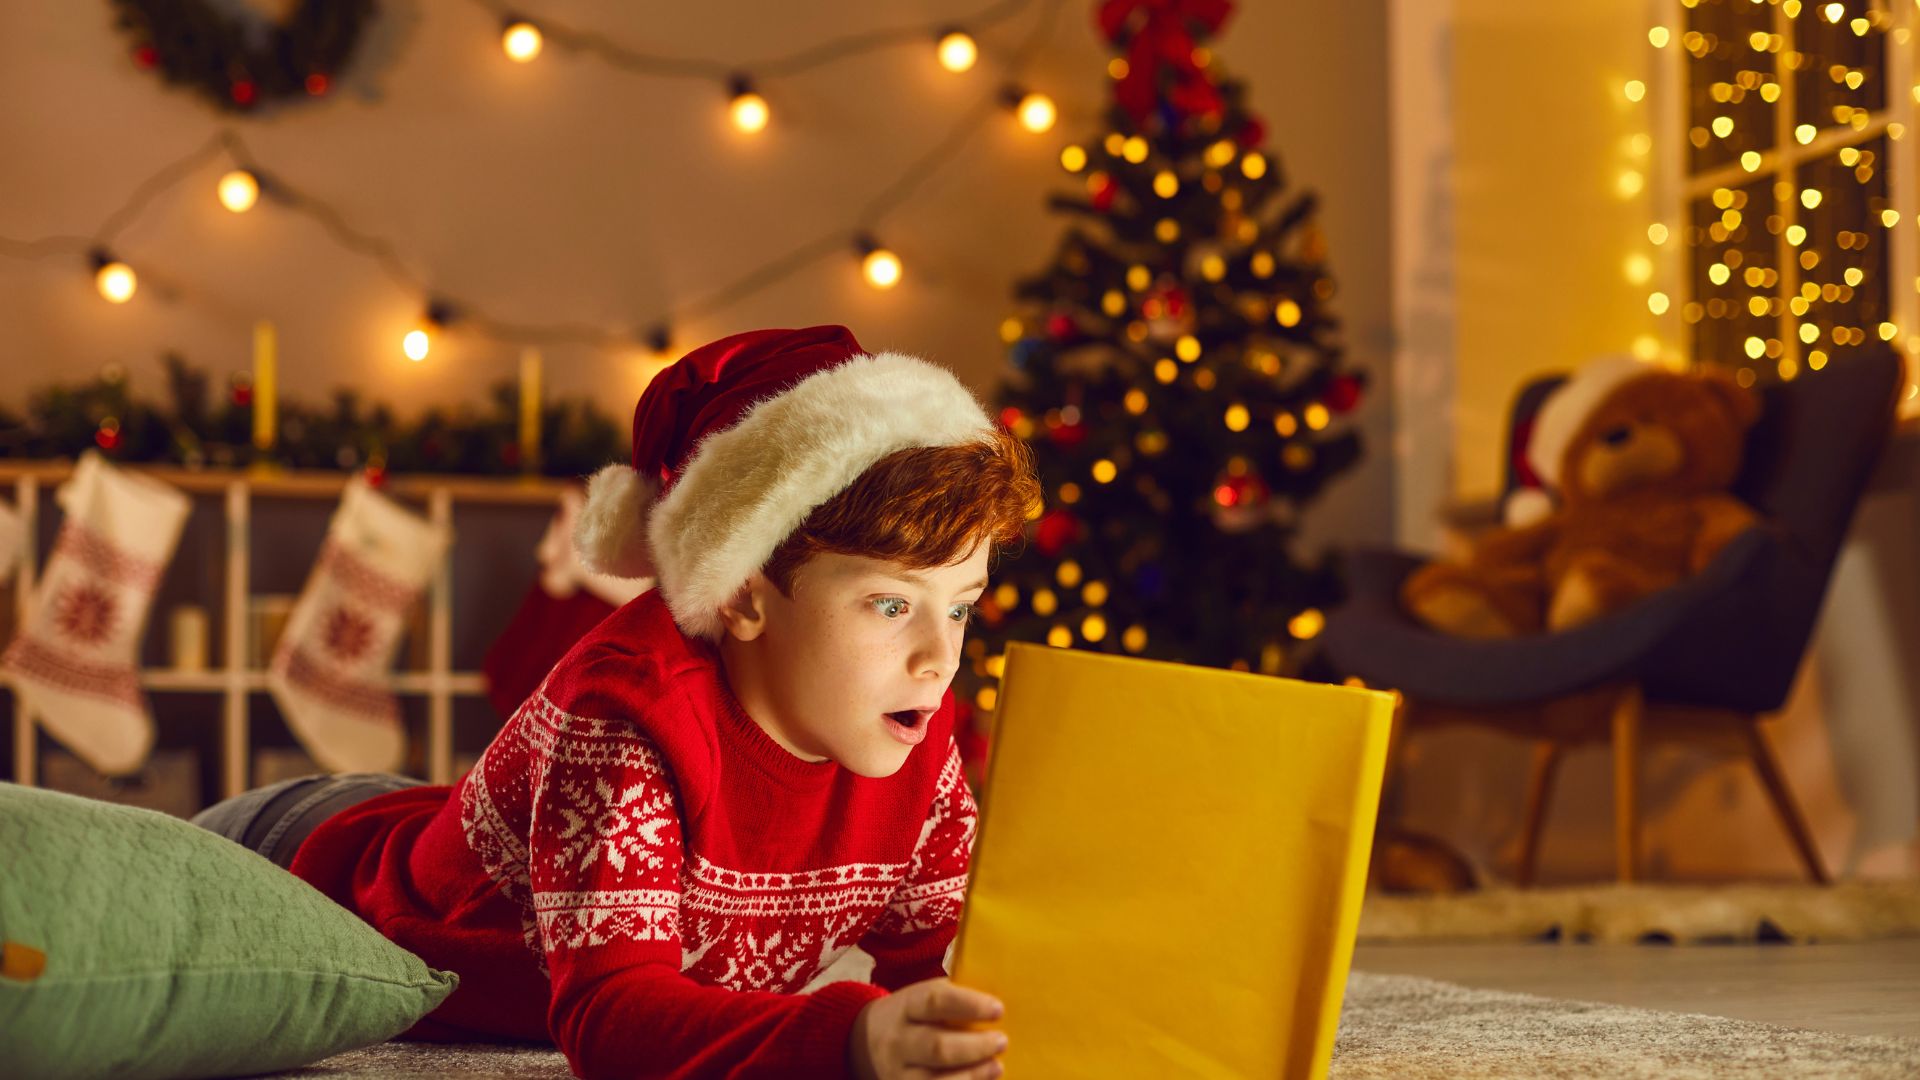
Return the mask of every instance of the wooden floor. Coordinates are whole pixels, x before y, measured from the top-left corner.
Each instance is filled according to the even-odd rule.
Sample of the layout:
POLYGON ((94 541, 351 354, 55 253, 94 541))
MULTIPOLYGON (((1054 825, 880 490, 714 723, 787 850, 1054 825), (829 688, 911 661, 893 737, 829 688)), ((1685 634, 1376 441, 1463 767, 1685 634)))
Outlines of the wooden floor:
POLYGON ((1367 972, 1418 975, 1475 987, 1704 1014, 1843 1033, 1920 1037, 1920 937, 1854 944, 1688 946, 1516 944, 1444 945, 1360 945, 1352 966, 1367 972))

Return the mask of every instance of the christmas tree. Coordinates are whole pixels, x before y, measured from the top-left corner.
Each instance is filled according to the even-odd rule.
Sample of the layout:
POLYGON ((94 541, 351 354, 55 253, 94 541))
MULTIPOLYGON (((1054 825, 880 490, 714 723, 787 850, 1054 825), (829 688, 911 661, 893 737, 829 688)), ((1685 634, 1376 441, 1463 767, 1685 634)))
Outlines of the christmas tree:
POLYGON ((1045 493, 1024 552, 1000 566, 970 643, 968 695, 990 710, 1005 642, 1014 639, 1275 674, 1297 672, 1339 586, 1328 565, 1303 564, 1289 552, 1301 509, 1360 456, 1359 435, 1341 419, 1361 401, 1364 376, 1344 366, 1325 246, 1312 194, 1289 190, 1277 161, 1262 149, 1264 124, 1246 109, 1245 84, 1225 76, 1205 45, 1230 13, 1224 0, 1111 0, 1098 6, 1099 25, 1117 52, 1109 67, 1115 96, 1102 132, 1062 151, 1061 163, 1083 188, 1051 197, 1049 206, 1069 220, 1051 265, 1015 288, 1019 310, 1002 325, 1014 373, 996 397, 1000 423, 1032 446, 1045 493))

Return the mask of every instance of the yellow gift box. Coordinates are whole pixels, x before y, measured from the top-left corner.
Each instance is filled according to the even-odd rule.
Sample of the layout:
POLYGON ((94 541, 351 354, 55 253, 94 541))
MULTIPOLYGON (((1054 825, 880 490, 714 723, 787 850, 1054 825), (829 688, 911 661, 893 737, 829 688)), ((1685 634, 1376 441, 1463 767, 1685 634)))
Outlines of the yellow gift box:
POLYGON ((1015 643, 1008 652, 969 893, 955 955, 953 979, 1002 999, 1010 1047, 1003 1058, 1009 1077, 1308 1077, 1327 1072, 1358 920, 1396 694, 1015 643))

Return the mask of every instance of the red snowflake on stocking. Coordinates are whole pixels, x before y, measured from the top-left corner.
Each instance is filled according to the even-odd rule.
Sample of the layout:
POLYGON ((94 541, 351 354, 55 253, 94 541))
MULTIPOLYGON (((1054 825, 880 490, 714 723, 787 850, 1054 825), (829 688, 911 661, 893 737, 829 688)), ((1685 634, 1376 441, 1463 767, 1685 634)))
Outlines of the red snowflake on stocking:
POLYGON ((371 647, 375 629, 367 619, 344 608, 335 608, 326 618, 322 634, 324 646, 335 656, 346 661, 358 660, 371 647))
POLYGON ((117 615, 117 601, 112 594, 90 582, 83 582, 62 592, 55 602, 54 620, 59 630, 68 637, 86 644, 99 644, 111 634, 117 615))

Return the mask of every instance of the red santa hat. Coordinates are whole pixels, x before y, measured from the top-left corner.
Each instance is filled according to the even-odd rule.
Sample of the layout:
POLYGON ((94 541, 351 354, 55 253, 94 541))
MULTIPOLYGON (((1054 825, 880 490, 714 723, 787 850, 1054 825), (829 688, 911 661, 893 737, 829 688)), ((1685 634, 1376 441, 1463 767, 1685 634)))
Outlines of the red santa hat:
POLYGON ((676 623, 690 637, 718 640, 722 627, 718 613, 810 513, 850 485, 870 466, 900 449, 964 444, 988 436, 993 427, 976 399, 948 370, 898 353, 868 354, 844 326, 820 326, 796 330, 761 330, 728 337, 692 351, 653 379, 639 400, 633 422, 631 465, 610 465, 592 476, 574 534, 575 548, 587 569, 626 578, 655 577, 676 623))
POLYGON ((1626 354, 1611 354, 1589 361, 1548 397, 1540 409, 1526 448, 1527 461, 1534 471, 1551 489, 1562 487, 1564 459, 1574 440, 1590 415, 1619 386, 1638 377, 1664 369, 1626 354))

